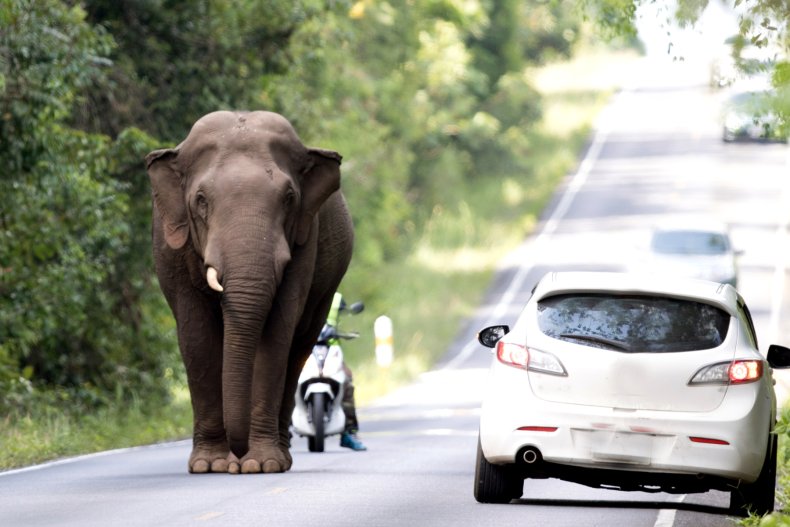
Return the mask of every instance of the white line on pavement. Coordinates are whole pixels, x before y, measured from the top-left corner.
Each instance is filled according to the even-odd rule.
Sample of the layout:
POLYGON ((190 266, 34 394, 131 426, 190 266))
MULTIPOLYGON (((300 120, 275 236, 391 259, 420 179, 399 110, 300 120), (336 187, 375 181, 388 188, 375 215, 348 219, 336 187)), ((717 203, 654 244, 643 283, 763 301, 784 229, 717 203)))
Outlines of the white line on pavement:
MULTIPOLYGON (((535 255, 541 253, 538 249, 548 242, 551 236, 557 229, 559 223, 569 209, 573 200, 583 185, 598 158, 610 132, 612 108, 627 91, 622 91, 614 99, 602 112, 599 117, 592 143, 578 169, 572 178, 559 203, 536 236, 525 241, 523 245, 530 244, 535 255)), ((527 276, 534 266, 534 261, 529 261, 524 265, 520 266, 505 292, 500 299, 484 326, 497 323, 502 319, 506 311, 511 305, 516 294, 520 291, 527 276)), ((460 352, 445 364, 442 370, 447 370, 456 368, 466 360, 479 346, 475 340, 471 340, 462 348, 460 352)))

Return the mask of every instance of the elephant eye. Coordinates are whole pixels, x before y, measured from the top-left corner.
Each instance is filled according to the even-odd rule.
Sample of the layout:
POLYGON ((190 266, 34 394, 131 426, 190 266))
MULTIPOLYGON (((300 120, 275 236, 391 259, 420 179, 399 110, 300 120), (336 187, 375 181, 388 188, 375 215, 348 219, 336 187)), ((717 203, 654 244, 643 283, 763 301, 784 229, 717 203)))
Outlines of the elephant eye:
POLYGON ((199 192, 196 197, 197 212, 200 217, 205 220, 207 218, 208 208, 208 203, 206 198, 204 194, 199 192))
POLYGON ((296 193, 293 189, 289 189, 285 194, 283 197, 283 201, 286 206, 290 206, 293 205, 296 200, 296 193))

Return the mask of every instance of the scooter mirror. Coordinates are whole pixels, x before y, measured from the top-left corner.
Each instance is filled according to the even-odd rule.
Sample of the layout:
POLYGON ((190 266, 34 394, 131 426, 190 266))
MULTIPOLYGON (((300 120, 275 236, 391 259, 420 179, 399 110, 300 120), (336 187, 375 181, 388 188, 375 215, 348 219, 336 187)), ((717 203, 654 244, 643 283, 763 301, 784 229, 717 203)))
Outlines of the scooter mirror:
POLYGON ((349 308, 349 312, 352 314, 357 314, 363 311, 364 309, 364 303, 360 301, 361 302, 356 302, 352 304, 349 308))

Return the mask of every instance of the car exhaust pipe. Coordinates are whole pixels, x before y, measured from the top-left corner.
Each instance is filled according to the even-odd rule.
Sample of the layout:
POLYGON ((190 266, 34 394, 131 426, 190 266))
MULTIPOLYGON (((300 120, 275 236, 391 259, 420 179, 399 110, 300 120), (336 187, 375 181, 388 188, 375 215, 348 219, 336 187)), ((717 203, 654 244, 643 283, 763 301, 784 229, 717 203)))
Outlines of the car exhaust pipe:
POLYGON ((537 448, 531 447, 527 447, 522 451, 521 456, 521 460, 525 463, 531 465, 539 462, 542 460, 542 456, 540 452, 537 448))

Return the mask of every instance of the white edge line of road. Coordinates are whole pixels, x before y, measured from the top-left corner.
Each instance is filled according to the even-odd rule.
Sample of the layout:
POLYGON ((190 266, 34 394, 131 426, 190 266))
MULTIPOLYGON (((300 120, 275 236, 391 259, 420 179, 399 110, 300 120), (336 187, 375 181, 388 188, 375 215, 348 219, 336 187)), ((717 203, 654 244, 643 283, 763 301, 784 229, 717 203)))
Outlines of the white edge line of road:
POLYGON ((64 458, 44 463, 0 472, 0 477, 39 470, 50 467, 68 464, 84 460, 102 457, 117 454, 158 448, 166 446, 173 446, 192 443, 190 438, 182 440, 131 447, 122 448, 104 451, 64 458))
MULTIPOLYGON (((558 204, 537 234, 529 237, 522 243, 522 247, 531 242, 534 252, 539 252, 533 248, 546 244, 556 230, 560 221, 564 217, 576 195, 584 184, 592 168, 599 157, 611 129, 611 116, 612 108, 617 100, 631 90, 622 90, 615 97, 603 110, 598 119, 592 142, 576 172, 572 177, 558 204)), ((486 326, 500 322, 506 311, 511 305, 516 294, 521 288, 525 279, 534 266, 531 261, 519 267, 515 275, 484 325, 486 326)), ((456 355, 439 370, 450 370, 454 369, 464 362, 480 345, 474 340, 470 340, 456 355)))
MULTIPOLYGON (((786 214, 780 220, 776 233, 776 245, 779 249, 779 253, 774 271, 772 291, 772 300, 770 313, 769 334, 769 343, 777 342, 782 337, 780 329, 782 308, 788 258, 787 244, 788 230, 790 226, 790 214, 786 214)), ((787 179, 783 187, 781 201, 786 205, 781 208, 785 211, 790 210, 790 179, 787 179)), ((790 169, 790 144, 787 145, 785 164, 790 169)))

